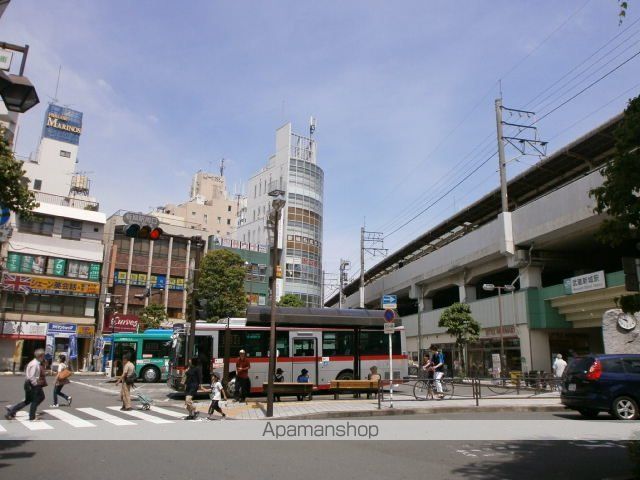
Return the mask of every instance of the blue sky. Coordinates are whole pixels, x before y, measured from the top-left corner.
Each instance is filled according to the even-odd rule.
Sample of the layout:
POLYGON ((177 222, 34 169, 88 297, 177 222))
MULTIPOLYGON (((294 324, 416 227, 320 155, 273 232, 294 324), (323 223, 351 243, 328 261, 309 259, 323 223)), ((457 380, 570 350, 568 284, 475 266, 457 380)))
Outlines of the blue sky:
MULTIPOLYGON (((37 87, 43 104, 22 116, 17 152, 25 156, 36 150, 45 105, 54 95, 58 66, 63 65, 58 101, 84 112, 84 127, 80 145, 80 169, 92 172, 92 191, 108 215, 119 209, 141 210, 186 199, 191 174, 199 169, 216 168, 221 157, 227 158, 229 186, 239 186, 273 154, 275 128, 292 120, 295 130, 304 134, 310 114, 317 118, 318 160, 325 172, 325 270, 335 273, 340 256, 358 261, 359 229, 365 217, 368 228, 388 233, 465 175, 473 166, 493 153, 495 146, 494 98, 499 94, 497 79, 501 78, 504 103, 509 107, 534 109, 543 114, 640 49, 640 26, 634 1, 621 28, 616 0, 536 1, 348 1, 177 2, 140 0, 103 2, 14 0, 0 21, 1 40, 31 45, 26 73, 37 87), (542 96, 535 97, 627 27, 628 31, 542 96)), ((549 141, 552 152, 622 110, 627 99, 640 93, 640 56, 538 124, 540 137, 549 141)), ((385 240, 392 251, 498 185, 497 160, 492 160, 418 219, 385 240)), ((510 178, 538 159, 529 157, 508 163, 510 178)))

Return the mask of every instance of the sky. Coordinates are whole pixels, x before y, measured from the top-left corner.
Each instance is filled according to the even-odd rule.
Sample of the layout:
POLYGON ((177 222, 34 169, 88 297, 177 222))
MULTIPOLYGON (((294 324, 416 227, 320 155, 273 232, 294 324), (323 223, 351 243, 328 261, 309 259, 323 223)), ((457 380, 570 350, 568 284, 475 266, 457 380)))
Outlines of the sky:
MULTIPOLYGON (((385 245, 391 252, 498 186, 494 100, 502 94, 504 106, 537 112, 537 137, 548 142, 550 154, 623 110, 628 99, 640 94, 640 55, 601 80, 597 80, 640 50, 639 6, 632 2, 623 25, 619 25, 617 0, 464 1, 357 1, 221 1, 113 0, 108 2, 13 0, 0 20, 0 40, 30 46, 26 74, 37 88, 42 103, 21 117, 16 153, 25 156, 36 154, 46 104, 52 100, 84 112, 79 169, 90 173, 93 192, 107 216, 120 209, 146 211, 156 206, 187 200, 191 175, 200 169, 216 171, 223 157, 231 193, 238 192, 274 151, 276 128, 291 120, 295 132, 306 134, 310 115, 317 118, 318 163, 324 170, 324 269, 336 273, 341 257, 352 261, 351 275, 358 272, 360 227, 385 233, 385 245), (572 100, 568 99, 595 81, 594 85, 572 100), (58 68, 62 67, 57 97, 58 68)), ((515 150, 507 149, 509 179, 538 162, 538 156, 517 157, 515 150)), ((367 269, 381 259, 367 257, 367 269)), ((511 116, 508 121, 534 121, 511 116)))

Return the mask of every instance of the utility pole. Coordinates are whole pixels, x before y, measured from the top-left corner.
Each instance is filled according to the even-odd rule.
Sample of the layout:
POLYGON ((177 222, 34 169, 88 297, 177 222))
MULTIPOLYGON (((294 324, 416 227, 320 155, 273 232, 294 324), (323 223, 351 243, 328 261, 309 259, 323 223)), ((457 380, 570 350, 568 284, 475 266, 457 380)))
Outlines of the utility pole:
POLYGON ((360 308, 365 309, 365 252, 373 256, 381 255, 386 256, 388 252, 388 249, 383 248, 384 242, 383 232, 372 232, 366 231, 364 226, 361 227, 360 246, 360 262, 361 266, 360 271, 360 287, 359 291, 360 303, 360 308))
POLYGON ((514 116, 518 118, 530 119, 535 117, 535 112, 504 107, 502 104, 502 98, 498 98, 495 101, 497 136, 498 148, 502 213, 509 212, 506 170, 505 141, 520 152, 520 156, 531 155, 541 157, 546 156, 546 149, 548 142, 539 140, 538 136, 537 127, 527 124, 508 122, 504 121, 503 116, 503 112, 507 112, 510 116, 514 116), (513 136, 505 136, 503 132, 503 126, 518 128, 517 133, 513 136))
POLYGON ((506 166, 505 151, 503 139, 502 104, 502 99, 500 98, 495 100, 497 135, 498 146, 499 166, 501 196, 502 212, 508 212, 508 194, 507 189, 506 166))
POLYGON ((204 246, 203 239, 199 236, 195 236, 190 239, 195 249, 194 268, 192 290, 190 327, 187 347, 185 353, 185 365, 188 365, 189 359, 194 355, 195 347, 196 317, 197 304, 196 297, 197 287, 200 275, 200 267, 202 250, 204 246))

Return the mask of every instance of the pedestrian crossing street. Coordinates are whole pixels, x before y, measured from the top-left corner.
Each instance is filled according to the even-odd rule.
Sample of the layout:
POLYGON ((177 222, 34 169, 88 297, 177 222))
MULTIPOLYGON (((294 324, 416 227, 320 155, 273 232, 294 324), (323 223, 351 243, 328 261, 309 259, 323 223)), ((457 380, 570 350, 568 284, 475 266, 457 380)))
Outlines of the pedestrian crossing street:
POLYGON ((102 409, 88 407, 44 409, 40 411, 39 419, 34 422, 29 421, 27 411, 18 411, 14 420, 0 422, 0 440, 3 434, 19 433, 26 430, 34 432, 52 430, 57 428, 88 429, 95 428, 108 424, 118 427, 130 427, 153 424, 158 425, 171 424, 184 419, 186 412, 171 409, 153 406, 151 410, 145 411, 137 410, 121 411, 119 406, 109 406, 102 409))

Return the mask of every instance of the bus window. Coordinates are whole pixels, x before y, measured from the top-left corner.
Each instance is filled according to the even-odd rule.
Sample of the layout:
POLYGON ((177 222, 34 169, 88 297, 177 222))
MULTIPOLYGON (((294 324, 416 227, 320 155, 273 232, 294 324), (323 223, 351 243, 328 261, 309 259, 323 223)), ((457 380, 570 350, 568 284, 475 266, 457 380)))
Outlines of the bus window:
POLYGON ((171 341, 163 340, 152 340, 147 339, 143 340, 142 353, 142 359, 151 358, 162 358, 170 356, 171 348, 171 341))
MULTIPOLYGON (((381 331, 360 331, 360 350, 362 355, 375 355, 388 354, 389 349, 388 342, 388 336, 381 331)), ((401 342, 400 333, 396 332, 393 336, 392 342, 393 355, 401 355, 401 342)))
POLYGON ((286 332, 276 332, 276 349, 279 356, 284 357, 289 357, 289 333, 285 331, 286 332))
POLYGON ((315 356, 315 338, 294 338, 293 341, 294 351, 293 356, 296 357, 311 356, 315 356))
POLYGON ((347 332, 337 331, 333 332, 329 331, 330 332, 323 332, 322 347, 322 356, 348 356, 353 355, 354 332, 345 331, 347 332))
POLYGON ((118 376, 122 375, 123 367, 122 363, 122 359, 125 354, 129 354, 131 363, 132 361, 135 366, 137 358, 137 352, 138 342, 120 342, 116 341, 114 351, 114 363, 113 368, 115 368, 115 375, 118 376))
MULTIPOLYGON (((234 331, 232 330, 228 332, 231 336, 230 357, 238 357, 241 349, 245 350, 248 357, 255 358, 266 357, 268 352, 269 332, 265 331, 234 331)), ((224 338, 227 332, 222 332, 219 336, 219 350, 221 357, 224 353, 224 338)))

